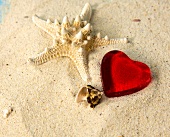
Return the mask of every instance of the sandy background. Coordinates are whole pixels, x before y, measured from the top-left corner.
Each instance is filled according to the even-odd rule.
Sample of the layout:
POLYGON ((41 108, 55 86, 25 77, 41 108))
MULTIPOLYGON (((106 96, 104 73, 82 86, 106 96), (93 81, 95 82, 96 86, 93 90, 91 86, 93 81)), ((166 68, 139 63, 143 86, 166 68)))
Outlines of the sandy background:
POLYGON ((0 24, 0 111, 10 106, 15 109, 9 117, 5 120, 0 114, 0 137, 59 137, 117 137, 122 135, 125 137, 169 137, 170 135, 170 78, 170 21, 170 0, 136 0, 101 0, 85 1, 73 0, 61 2, 60 0, 23 0, 12 0, 10 10, 2 24, 0 24), (84 106, 74 102, 75 96, 79 89, 85 85, 80 76, 76 68, 69 58, 58 58, 38 67, 32 66, 26 62, 28 58, 34 56, 45 48, 52 46, 52 39, 49 35, 42 31, 32 23, 31 16, 35 13, 44 19, 52 19, 56 18, 60 20, 67 14, 70 19, 74 17, 79 13, 86 2, 90 2, 93 9, 93 14, 91 22, 94 28, 94 32, 101 32, 102 36, 108 35, 110 37, 128 37, 132 40, 130 44, 118 45, 112 45, 101 48, 90 54, 89 59, 89 70, 93 81, 92 85, 102 90, 100 79, 100 65, 103 55, 107 52, 113 49, 118 49, 123 51, 133 59, 144 62, 151 68, 153 79, 150 85, 140 92, 127 96, 109 99, 104 97, 102 103, 93 110, 84 106), (140 19, 142 22, 133 22, 132 19, 140 19))

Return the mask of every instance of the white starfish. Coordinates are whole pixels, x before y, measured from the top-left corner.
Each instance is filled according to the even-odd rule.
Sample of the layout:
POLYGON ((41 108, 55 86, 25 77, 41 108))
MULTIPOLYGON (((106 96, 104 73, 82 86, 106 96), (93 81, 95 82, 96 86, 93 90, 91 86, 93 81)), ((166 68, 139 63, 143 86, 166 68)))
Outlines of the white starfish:
POLYGON ((62 23, 59 23, 56 19, 53 24, 48 18, 47 21, 42 20, 37 16, 36 15, 32 17, 33 22, 40 28, 46 32, 53 37, 53 46, 49 48, 45 48, 45 50, 37 56, 29 59, 29 63, 30 62, 36 65, 39 65, 48 61, 51 59, 59 57, 66 56, 70 58, 75 64, 83 80, 89 82, 90 80, 90 76, 88 70, 87 57, 88 53, 98 47, 111 44, 122 43, 127 43, 127 38, 111 39, 109 40, 108 35, 101 39, 100 33, 99 33, 95 36, 91 36, 91 30, 92 26, 89 22, 91 17, 92 10, 90 4, 86 3, 80 14, 74 19, 73 23, 70 23, 66 15, 65 18, 64 16, 62 23))

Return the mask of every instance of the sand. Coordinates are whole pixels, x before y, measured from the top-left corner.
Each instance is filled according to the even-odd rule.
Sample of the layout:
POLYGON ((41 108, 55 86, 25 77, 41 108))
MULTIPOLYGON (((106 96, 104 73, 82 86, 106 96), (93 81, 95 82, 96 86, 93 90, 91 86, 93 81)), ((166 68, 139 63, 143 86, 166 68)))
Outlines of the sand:
POLYGON ((121 136, 128 137, 170 137, 170 101, 169 97, 170 85, 170 53, 170 22, 169 18, 170 4, 170 0, 164 0, 160 1, 154 0, 129 0, 100 0, 86 1, 72 0, 68 1, 52 0, 23 0, 11 0, 10 9, 4 20, 0 25, 0 107, 1 111, 9 106, 13 107, 14 111, 5 120, 0 114, 0 137, 67 137, 117 137, 121 136), (86 84, 81 78, 74 64, 70 59, 65 57, 56 59, 39 66, 33 66, 27 63, 28 58, 34 56, 45 48, 52 46, 52 38, 33 24, 31 18, 35 13, 43 19, 54 19, 56 18, 60 20, 67 14, 69 18, 73 18, 79 13, 86 2, 90 2, 93 8, 93 14, 91 22, 94 28, 94 32, 101 32, 102 36, 108 35, 110 37, 129 37, 132 43, 126 44, 109 45, 103 48, 99 48, 89 55, 89 69, 92 80, 92 85, 102 90, 100 75, 100 64, 104 54, 111 50, 116 49, 121 50, 127 54, 130 58, 146 63, 151 69, 153 78, 151 83, 148 87, 137 93, 131 95, 115 98, 111 98, 103 97, 102 103, 93 110, 81 104, 75 104, 75 96, 79 89, 86 84), (133 19, 140 19, 140 22, 134 22, 133 19))

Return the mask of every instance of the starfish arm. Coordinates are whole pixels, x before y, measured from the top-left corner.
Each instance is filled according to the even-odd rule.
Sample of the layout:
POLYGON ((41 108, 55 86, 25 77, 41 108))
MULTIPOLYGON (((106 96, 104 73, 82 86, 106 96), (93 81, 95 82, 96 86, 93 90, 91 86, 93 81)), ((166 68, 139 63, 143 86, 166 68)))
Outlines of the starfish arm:
POLYGON ((41 53, 36 56, 37 57, 29 58, 28 62, 30 62, 32 64, 36 65, 40 65, 54 58, 62 56, 62 52, 60 51, 59 53, 59 50, 57 48, 53 47, 51 48, 45 48, 45 50, 41 53))
POLYGON ((128 42, 127 38, 118 38, 107 40, 103 38, 96 38, 98 37, 94 38, 93 43, 93 49, 103 46, 114 44, 123 43, 127 43, 128 42))
POLYGON ((50 60, 58 57, 65 56, 69 57, 75 64, 80 75, 84 81, 89 82, 91 81, 90 76, 88 70, 87 53, 85 49, 83 48, 72 47, 69 45, 61 46, 57 45, 50 48, 45 48, 45 50, 41 53, 36 56, 37 57, 29 58, 28 62, 35 65, 40 65, 50 60))
POLYGON ((82 48, 81 48, 76 52, 74 53, 76 54, 71 54, 73 55, 69 57, 74 61, 74 62, 80 75, 84 81, 89 82, 90 82, 91 79, 89 74, 88 67, 87 55, 86 51, 82 48))
POLYGON ((32 21, 40 28, 44 31, 46 32, 54 38, 58 37, 56 35, 56 34, 59 30, 60 27, 58 25, 51 22, 50 21, 50 20, 45 21, 41 19, 36 15, 35 14, 32 18, 32 21))

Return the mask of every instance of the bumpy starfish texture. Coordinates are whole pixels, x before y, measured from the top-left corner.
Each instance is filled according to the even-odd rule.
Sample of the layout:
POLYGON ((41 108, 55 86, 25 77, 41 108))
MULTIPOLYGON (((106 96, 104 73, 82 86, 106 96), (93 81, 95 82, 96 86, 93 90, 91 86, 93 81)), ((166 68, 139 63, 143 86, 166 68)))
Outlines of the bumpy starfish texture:
POLYGON ((99 32, 96 36, 92 36, 92 27, 90 23, 89 22, 91 17, 92 11, 91 7, 89 3, 86 3, 80 14, 81 15, 76 16, 72 23, 70 23, 67 16, 64 17, 62 23, 59 23, 59 21, 55 20, 54 23, 49 20, 45 21, 39 18, 38 16, 34 15, 32 18, 33 22, 40 28, 52 36, 53 40, 53 46, 49 48, 45 48, 43 52, 39 54, 35 57, 29 59, 29 62, 34 63, 32 64, 38 65, 42 64, 54 58, 65 56, 69 57, 75 64, 83 80, 89 82, 90 80, 90 76, 88 70, 87 57, 88 53, 98 47, 112 44, 121 43, 127 43, 127 38, 111 39, 109 39, 107 35, 103 38, 102 39, 100 34, 99 32))

